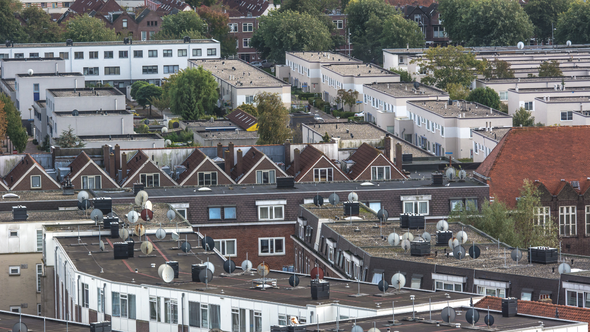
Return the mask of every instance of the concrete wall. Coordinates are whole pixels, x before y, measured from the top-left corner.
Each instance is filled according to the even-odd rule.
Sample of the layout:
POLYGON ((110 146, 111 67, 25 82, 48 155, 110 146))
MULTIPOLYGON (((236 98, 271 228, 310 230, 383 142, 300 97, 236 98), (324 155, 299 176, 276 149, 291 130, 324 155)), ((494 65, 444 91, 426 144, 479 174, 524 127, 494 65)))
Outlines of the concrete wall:
POLYGON ((47 104, 51 103, 50 112, 70 112, 74 109, 81 111, 108 110, 126 110, 126 104, 125 95, 117 92, 114 94, 107 92, 112 89, 107 89, 104 93, 102 89, 95 89, 97 95, 76 97, 57 97, 52 93, 47 93, 47 104))
POLYGON ((133 114, 126 112, 126 114, 111 114, 101 115, 91 114, 93 115, 84 114, 77 116, 69 115, 60 115, 54 117, 54 129, 52 138, 56 138, 60 136, 64 130, 68 130, 69 127, 73 128, 76 135, 105 135, 134 134, 133 125, 133 114))
POLYGON ((34 97, 34 84, 39 84, 39 100, 46 100, 46 90, 53 88, 73 88, 77 85, 82 87, 84 84, 84 76, 79 76, 16 76, 16 83, 17 87, 16 92, 16 99, 15 103, 21 114, 22 118, 32 119, 32 114, 29 113, 29 108, 33 109, 34 97))
MULTIPOLYGON (((476 87, 481 87, 483 88, 488 87, 492 89, 497 92, 500 96, 502 101, 507 101, 508 99, 503 97, 507 95, 509 89, 515 89, 516 87, 523 88, 553 88, 554 85, 557 84, 561 85, 561 81, 528 81, 524 79, 519 82, 511 82, 507 80, 507 82, 503 82, 496 80, 492 81, 478 80, 476 82, 476 87)), ((575 79, 571 77, 564 77, 564 82, 566 83, 566 87, 586 87, 590 86, 590 80, 586 79, 575 79)))
MULTIPOLYGON (((1 79, 14 79, 17 74, 27 74, 31 68, 35 74, 40 73, 48 73, 65 72, 65 62, 63 59, 49 60, 33 59, 29 58, 22 61, 0 61, 1 75, 1 79)), ((44 56, 44 54, 39 54, 40 56, 44 56)))
MULTIPOLYGON (((522 107, 524 107, 526 102, 533 102, 535 98, 552 97, 571 97, 590 96, 590 89, 586 90, 572 90, 567 88, 565 90, 543 89, 539 89, 538 91, 524 90, 508 89, 508 113, 512 115, 522 107)), ((533 107, 532 111, 534 117, 535 113, 535 103, 533 103, 533 107)))
POLYGON ((107 138, 102 139, 98 139, 84 140, 85 146, 87 148, 101 148, 104 144, 113 146, 117 144, 123 149, 135 149, 158 148, 165 148, 165 139, 141 139, 129 140, 131 139, 120 140, 116 139, 110 140, 107 138))
POLYGON ((4 254, 0 255, 3 270, 0 274, 0 282, 3 290, 0 299, 0 310, 4 310, 9 311, 11 307, 20 307, 22 313, 37 315, 37 303, 42 304, 42 292, 37 292, 37 285, 36 264, 42 264, 42 253, 30 253, 26 254, 22 254, 4 254), (16 266, 20 267, 20 275, 9 275, 9 267, 16 266))
POLYGON ((533 103, 534 109, 535 122, 540 122, 547 126, 556 125, 585 125, 587 122, 586 117, 579 113, 576 113, 575 120, 561 120, 561 112, 566 111, 578 112, 583 111, 590 111, 590 101, 578 102, 573 101, 571 102, 559 102, 558 99, 546 101, 542 98, 536 98, 533 103))
POLYGON ((473 162, 479 163, 484 161, 491 152, 497 145, 497 141, 490 138, 484 135, 479 133, 479 131, 473 131, 473 146, 474 144, 473 162), (477 152, 475 151, 475 147, 476 143, 478 145, 477 152))

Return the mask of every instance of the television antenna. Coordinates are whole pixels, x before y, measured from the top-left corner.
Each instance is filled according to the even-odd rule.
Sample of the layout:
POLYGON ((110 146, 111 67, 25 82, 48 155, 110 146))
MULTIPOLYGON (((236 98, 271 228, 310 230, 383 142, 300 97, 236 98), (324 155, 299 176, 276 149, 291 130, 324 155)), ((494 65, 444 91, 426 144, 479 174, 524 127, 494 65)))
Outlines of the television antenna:
POLYGON ((127 229, 123 228, 122 227, 119 231, 119 237, 125 241, 129 236, 129 233, 127 229))
POLYGON ((456 173, 454 168, 453 167, 449 167, 445 172, 445 176, 450 180, 452 180, 456 177, 456 173))
POLYGON ((84 200, 88 200, 89 199, 89 195, 88 192, 84 191, 80 191, 77 196, 78 202, 82 203, 84 200))
POLYGON ((213 251, 215 247, 215 243, 213 239, 214 238, 208 237, 210 236, 205 236, 202 241, 202 248, 207 251, 213 251))
POLYGON ((101 222, 102 220, 103 222, 104 218, 103 214, 101 210, 95 208, 91 213, 89 218, 95 221, 96 225, 98 225, 100 219, 101 222))
POLYGON ((476 259, 481 255, 481 251, 479 247, 474 244, 471 244, 473 245, 469 247, 468 252, 470 257, 474 259, 476 259))
POLYGON ((251 261, 246 259, 241 263, 241 267, 244 273, 248 272, 252 269, 253 265, 251 261))
POLYGON ((451 250, 452 250, 460 244, 458 239, 454 237, 450 239, 449 238, 448 245, 451 250))
POLYGON ((223 265, 225 272, 226 272, 230 274, 234 272, 236 268, 235 262, 234 262, 230 259, 229 259, 225 261, 223 265))
POLYGON ((12 328, 12 332, 27 332, 28 330, 28 328, 26 324, 21 322, 16 322, 12 328))
POLYGON ((145 221, 150 222, 148 221, 153 220, 153 211, 150 209, 146 208, 141 211, 141 218, 145 221))
POLYGON ((517 43, 517 48, 522 50, 524 47, 525 46, 523 42, 521 41, 517 43))
POLYGON ((479 320, 479 313, 475 308, 471 308, 469 309, 468 309, 465 315, 467 322, 473 325, 476 324, 479 320))

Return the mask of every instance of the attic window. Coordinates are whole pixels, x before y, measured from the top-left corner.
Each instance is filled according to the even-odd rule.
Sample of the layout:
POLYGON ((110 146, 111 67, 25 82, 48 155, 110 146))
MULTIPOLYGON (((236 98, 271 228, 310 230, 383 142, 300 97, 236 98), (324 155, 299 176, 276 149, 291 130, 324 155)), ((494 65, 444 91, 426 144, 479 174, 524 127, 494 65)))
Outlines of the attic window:
POLYGON ((39 175, 32 175, 30 178, 30 185, 31 189, 40 189, 42 188, 41 181, 41 176, 39 175))
POLYGON ((571 184, 574 189, 580 189, 580 185, 579 181, 571 181, 571 184))

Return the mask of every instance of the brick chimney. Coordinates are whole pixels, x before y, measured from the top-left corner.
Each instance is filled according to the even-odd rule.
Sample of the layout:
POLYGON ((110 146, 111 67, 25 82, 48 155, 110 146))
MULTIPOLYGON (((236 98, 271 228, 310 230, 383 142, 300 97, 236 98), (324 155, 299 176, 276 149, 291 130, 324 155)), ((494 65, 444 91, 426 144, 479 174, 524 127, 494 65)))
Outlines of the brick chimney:
MULTIPOLYGON (((235 163, 234 162, 234 146, 233 142, 229 142, 228 147, 229 152, 229 156, 231 163, 229 164, 233 167, 235 163)), ((227 163, 227 158, 226 161, 227 163)))
POLYGON ((237 161, 236 166, 237 174, 242 174, 243 172, 243 162, 242 157, 243 159, 243 153, 241 149, 238 149, 237 152, 237 161))
POLYGON ((109 157, 109 146, 105 144, 102 148, 103 148, 103 162, 106 172, 109 173, 110 162, 109 157))
POLYGON ((396 158, 395 162, 396 166, 400 171, 403 169, 402 160, 403 160, 402 153, 402 145, 399 143, 397 143, 396 146, 396 158))
POLYGON ((229 150, 226 150, 225 153, 225 170, 226 174, 231 176, 231 167, 232 169, 231 161, 229 155, 230 154, 229 150))
POLYGON ((300 170, 300 151, 299 149, 295 149, 294 151, 293 168, 293 174, 296 175, 300 170))
POLYGON ((120 160, 121 162, 120 155, 120 147, 117 143, 115 146, 115 170, 117 174, 117 170, 120 169, 120 160))
POLYGON ((111 153, 109 157, 109 173, 111 177, 111 178, 115 179, 116 177, 116 172, 117 174, 115 167, 115 157, 113 153, 111 153))
POLYGON ((223 146, 221 142, 219 142, 217 146, 217 157, 222 158, 223 158, 223 146))
POLYGON ((392 137, 388 135, 384 137, 384 152, 387 159, 393 162, 392 149, 392 137))
POLYGON ((123 152, 121 158, 122 180, 123 179, 127 177, 127 156, 125 152, 123 152))
POLYGON ((291 161, 290 154, 290 149, 291 145, 290 140, 287 139, 284 144, 285 164, 285 165, 289 165, 291 161))

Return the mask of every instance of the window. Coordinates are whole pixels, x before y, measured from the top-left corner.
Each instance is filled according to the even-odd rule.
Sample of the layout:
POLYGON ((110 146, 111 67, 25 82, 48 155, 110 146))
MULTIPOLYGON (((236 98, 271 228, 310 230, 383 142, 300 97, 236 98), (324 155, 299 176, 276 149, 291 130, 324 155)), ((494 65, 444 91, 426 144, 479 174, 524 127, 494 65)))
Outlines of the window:
POLYGON ((200 303, 196 302, 189 301, 188 303, 189 309, 188 307, 189 313, 189 326, 196 327, 200 327, 200 303))
POLYGON ((158 66, 156 65, 152 66, 143 66, 142 68, 143 74, 158 74, 158 66))
POLYGON ((164 65, 163 68, 163 73, 166 74, 174 74, 179 72, 179 66, 177 65, 164 65))
POLYGON ((535 221, 535 225, 545 227, 546 223, 551 220, 550 219, 550 207, 536 207, 534 213, 535 221))
POLYGON ((215 240, 215 248, 216 248, 220 251, 221 255, 226 256, 235 257, 237 256, 236 243, 236 239, 222 239, 220 240, 215 240))
POLYGON ((159 187, 160 185, 159 176, 161 175, 158 173, 141 173, 140 176, 140 182, 144 184, 147 187, 159 187))
POLYGON ((521 296, 520 300, 527 301, 531 301, 532 299, 532 290, 524 290, 521 292, 521 296))
MULTIPOLYGON (((232 324, 232 328, 231 331, 234 332, 246 332, 246 309, 231 308, 232 316, 231 320, 232 324)), ((251 328, 253 323, 254 322, 250 322, 251 328)))
POLYGON ((259 238, 259 255, 285 255, 284 241, 285 237, 279 238, 259 238))
POLYGON ((112 51, 104 51, 104 59, 113 59, 114 57, 114 52, 112 51))
POLYGON ((216 56, 216 49, 214 48, 211 48, 207 49, 207 56, 216 56))
POLYGON ((253 104, 254 102, 254 95, 248 95, 246 96, 245 97, 245 103, 248 104, 253 104))
POLYGON ((59 56, 61 59, 68 60, 69 58, 69 52, 59 52, 59 56))
POLYGON ((533 109, 533 103, 532 101, 530 102, 525 102, 524 105, 524 109, 527 110, 532 111, 533 109))
POLYGON ((259 220, 282 220, 284 219, 283 210, 283 205, 278 205, 276 206, 259 206, 259 220))
POLYGON ((81 285, 82 297, 82 307, 87 308, 89 307, 89 285, 85 283, 82 283, 81 285))
POLYGON ((262 332, 262 312, 258 311, 250 311, 250 322, 251 328, 250 332, 262 332))
POLYGON ((265 170, 261 171, 257 171, 256 173, 257 175, 256 180, 257 178, 257 184, 274 184, 275 182, 275 177, 276 171, 274 170, 265 170))
POLYGON ((89 54, 89 59, 98 59, 98 51, 90 51, 89 54))
POLYGON ((160 320, 160 297, 150 296, 150 320, 159 322, 160 320))
POLYGON ((147 32, 145 31, 141 31, 141 39, 142 41, 146 41, 147 39, 147 32))
POLYGON ((143 51, 141 50, 136 50, 132 53, 134 54, 134 58, 143 58, 143 51))
POLYGON ((45 58, 52 58, 54 57, 54 53, 52 52, 45 52, 44 55, 45 58))
POLYGON ((38 229, 37 231, 36 229, 36 235, 37 239, 36 244, 36 251, 38 252, 42 252, 43 250, 43 231, 42 229, 38 229))
POLYGON ((104 74, 107 75, 120 75, 120 67, 105 67, 104 70, 104 74))
POLYGON ((128 26, 128 24, 127 19, 123 19, 122 22, 122 28, 127 28, 128 26))
POLYGON ((508 92, 506 91, 501 91, 499 94, 501 102, 502 101, 507 101, 508 99, 508 92))
POLYGON ((436 290, 449 290, 453 291, 462 292, 462 288, 463 284, 459 283, 445 282, 441 281, 437 281, 436 280, 435 285, 436 290))
POLYGON ((86 76, 92 76, 99 75, 99 67, 84 67, 83 70, 83 74, 86 76))
POLYGON ((36 278, 37 292, 41 292, 41 279, 43 275, 43 264, 36 264, 36 278))
MULTIPOLYGON (((15 58, 24 58, 24 53, 15 53, 14 59, 15 58)), ((80 53, 82 53, 81 51, 80 53)))
POLYGON ((165 313, 165 323, 177 324, 178 322, 178 304, 176 299, 172 299, 166 298, 164 299, 165 313))
POLYGON ((573 112, 571 111, 564 111, 562 112, 561 113, 561 121, 569 121, 573 120, 573 112))
POLYGON ((590 207, 588 204, 585 208, 585 212, 586 226, 586 235, 590 235, 590 207))
POLYGON ((314 168, 314 182, 329 182, 333 181, 333 168, 314 168))
POLYGON ((97 308, 98 312, 104 313, 105 309, 105 296, 103 288, 97 287, 97 308))
POLYGON ((198 57, 202 56, 202 50, 200 49, 193 49, 192 51, 192 55, 195 56, 200 56, 198 57))
POLYGON ((42 188, 41 177, 40 175, 33 175, 30 177, 31 185, 31 189, 40 189, 42 188))
POLYGON ((582 308, 590 308, 590 293, 588 292, 567 290, 566 293, 566 304, 569 306, 576 306, 582 308))
POLYGON ((477 286, 477 294, 481 294, 487 296, 491 296, 505 298, 506 296, 506 289, 504 288, 498 288, 481 286, 477 286))
POLYGON ((211 172, 199 172, 198 175, 199 185, 202 186, 206 186, 217 185, 217 173, 218 172, 215 171, 211 172))
POLYGON ((128 51, 119 51, 119 58, 128 58, 128 51))
POLYGON ((415 213, 423 215, 427 215, 430 213, 428 212, 429 206, 428 201, 405 201, 403 207, 404 213, 415 213))
POLYGON ((243 47, 246 48, 250 48, 250 40, 252 39, 248 38, 243 38, 243 47))
POLYGON ((116 292, 112 292, 112 316, 115 317, 120 317, 121 313, 120 306, 120 293, 116 292))
POLYGON ((82 176, 82 189, 101 189, 101 177, 102 176, 99 175, 95 176, 82 176))
POLYGON ((283 314, 279 314, 278 321, 278 325, 285 326, 287 325, 287 315, 283 314))
POLYGON ((209 219, 211 220, 232 219, 236 219, 236 207, 234 206, 228 206, 224 207, 210 207, 208 208, 209 212, 209 219), (221 214, 223 211, 223 215, 221 214))
POLYGON ((343 29, 343 20, 333 20, 333 22, 337 29, 343 29))
POLYGON ((210 207, 209 210, 209 219, 212 220, 221 220, 221 208, 219 207, 210 207))
POLYGON ((576 206, 559 206, 559 234, 563 236, 574 236, 577 234, 576 225, 576 206))
POLYGON ((75 52, 74 55, 74 59, 84 59, 84 53, 82 52, 75 52))
MULTIPOLYGON (((156 50, 148 50, 148 57, 158 57, 158 51, 156 50)), ((172 50, 164 50, 164 52, 169 51, 170 57, 172 56, 172 50)))
POLYGON ((37 315, 40 316, 42 315, 42 311, 41 308, 42 310, 41 304, 38 303, 37 306, 37 315))
POLYGON ((253 23, 243 23, 242 26, 242 32, 252 32, 253 30, 253 23))
POLYGON ((10 231, 10 237, 18 237, 18 231, 10 231))
POLYGON ((20 313, 21 311, 21 307, 19 306, 11 306, 9 307, 10 311, 11 312, 16 313, 20 313))
POLYGON ((209 317, 209 308, 207 304, 201 304, 201 327, 204 328, 210 328, 210 323, 209 325, 210 320, 209 317))
POLYGON ((187 50, 185 49, 178 49, 178 57, 187 57, 187 50))
POLYGON ((411 285, 410 287, 415 289, 419 289, 421 288, 422 276, 414 275, 413 274, 411 281, 411 285))
POLYGON ((450 207, 451 211, 463 211, 464 207, 467 207, 467 210, 472 211, 477 211, 478 209, 477 199, 475 198, 460 198, 456 199, 451 199, 450 202, 450 207))
POLYGON ((229 23, 228 26, 230 30, 230 33, 233 33, 238 32, 238 23, 229 23))
POLYGON ((372 173, 371 171, 372 177, 370 178, 374 181, 386 180, 390 180, 391 179, 391 175, 390 166, 372 166, 371 169, 372 173))
POLYGON ((368 207, 372 210, 376 212, 380 211, 381 209, 381 202, 367 202, 368 207))
MULTIPOLYGON (((165 49, 167 50, 163 50, 163 57, 172 57, 172 50, 170 49, 165 49)), ((156 58, 157 56, 157 51, 149 51, 150 53, 150 57, 155 57, 151 55, 151 52, 156 52, 155 55, 156 58)))

